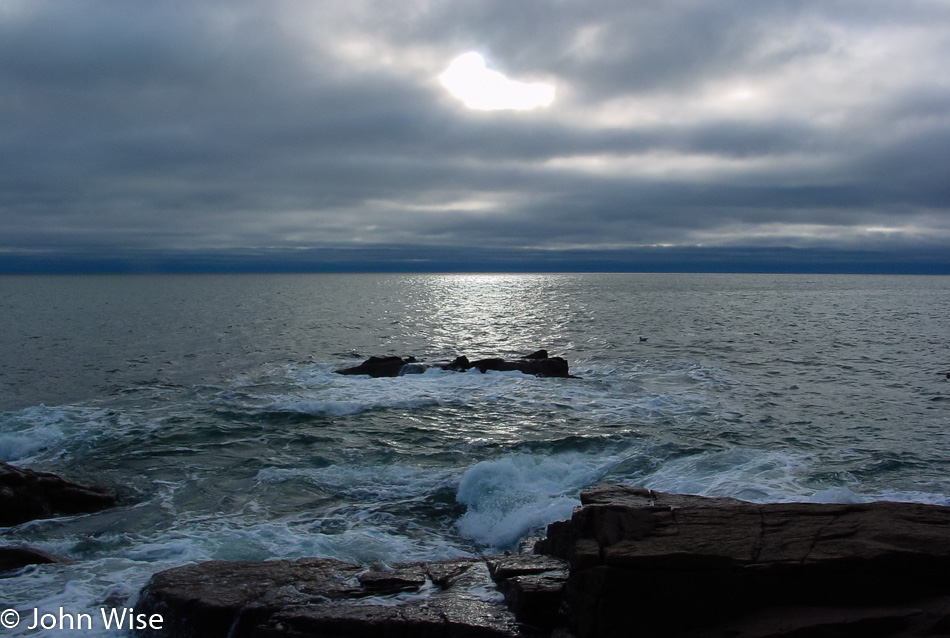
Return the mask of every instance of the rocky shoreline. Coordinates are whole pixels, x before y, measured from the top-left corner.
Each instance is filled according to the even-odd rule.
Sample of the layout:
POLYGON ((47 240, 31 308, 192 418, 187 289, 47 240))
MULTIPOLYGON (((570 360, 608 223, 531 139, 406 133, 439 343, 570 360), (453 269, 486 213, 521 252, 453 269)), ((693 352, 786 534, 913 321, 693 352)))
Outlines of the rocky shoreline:
MULTIPOLYGON (((105 489, 83 485, 64 479, 54 474, 17 467, 0 461, 0 527, 10 527, 34 520, 57 516, 89 513, 111 508, 118 503, 117 497, 105 489)), ((68 562, 68 559, 33 548, 20 545, 0 545, 0 575, 29 565, 68 562)))
POLYGON ((904 503, 836 504, 755 504, 734 500, 667 494, 620 485, 600 485, 582 493, 582 503, 570 520, 553 523, 532 553, 400 565, 371 569, 326 558, 259 562, 206 562, 156 573, 141 594, 135 610, 164 616, 164 630, 142 630, 138 636, 214 637, 403 636, 417 638, 574 636, 578 638, 628 636, 771 638, 820 638, 830 636, 936 636, 950 634, 950 507, 904 503))

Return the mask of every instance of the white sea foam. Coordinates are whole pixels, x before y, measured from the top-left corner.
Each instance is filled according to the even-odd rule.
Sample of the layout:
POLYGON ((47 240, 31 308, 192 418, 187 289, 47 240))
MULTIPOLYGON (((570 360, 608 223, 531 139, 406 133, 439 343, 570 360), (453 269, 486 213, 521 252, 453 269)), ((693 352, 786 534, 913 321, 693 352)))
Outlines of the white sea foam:
POLYGON ((858 503, 867 502, 868 498, 858 494, 846 487, 833 487, 825 489, 816 490, 808 497, 808 501, 814 503, 858 503))
POLYGON ((950 506, 950 495, 943 493, 936 493, 921 491, 905 491, 886 490, 878 492, 870 493, 861 498, 863 502, 882 501, 904 502, 930 504, 935 505, 950 506))
POLYGON ((48 449, 57 450, 66 436, 67 432, 72 429, 77 421, 87 416, 84 411, 62 407, 49 407, 42 404, 15 412, 0 414, 0 461, 16 461, 26 459, 48 449))
POLYGON ((310 369, 288 369, 287 374, 298 382, 294 392, 271 398, 263 407, 269 410, 295 412, 314 415, 351 415, 382 408, 413 409, 442 405, 469 405, 502 402, 534 401, 543 388, 539 378, 517 372, 490 372, 483 374, 476 370, 460 373, 431 368, 422 373, 393 378, 370 378, 363 376, 344 376, 336 374, 326 367, 320 366, 310 369))
POLYGON ((707 496, 725 496, 756 502, 866 503, 876 501, 895 501, 950 505, 950 499, 947 495, 920 491, 856 491, 849 486, 811 487, 809 479, 816 461, 808 455, 778 451, 733 448, 727 450, 707 452, 673 459, 664 463, 655 471, 636 482, 644 486, 659 491, 707 496))
POLYGON ((428 577, 419 589, 410 591, 387 595, 369 596, 348 601, 349 604, 368 606, 373 606, 396 607, 403 605, 424 601, 428 599, 435 593, 441 591, 428 577))
POLYGON ((297 519, 280 522, 238 523, 196 525, 174 543, 160 543, 139 548, 129 554, 132 559, 168 560, 175 557, 163 550, 182 550, 176 561, 182 563, 208 559, 225 560, 254 560, 291 559, 315 556, 333 558, 357 564, 388 563, 403 561, 453 558, 468 554, 442 537, 421 532, 411 537, 383 525, 363 523, 356 515, 347 522, 348 527, 336 533, 325 533, 314 530, 314 522, 303 513, 297 519))
POLYGON ((616 459, 575 453, 566 453, 552 456, 526 455, 513 455, 478 463, 466 471, 459 484, 457 500, 467 506, 468 510, 457 523, 461 534, 482 544, 498 548, 510 547, 532 530, 541 528, 551 522, 570 517, 574 507, 580 504, 577 496, 580 489, 597 481, 616 459))
POLYGON ((939 505, 950 506, 950 496, 928 492, 885 490, 877 492, 869 492, 863 493, 855 492, 846 487, 834 487, 816 491, 807 499, 813 503, 871 503, 875 501, 888 501, 898 503, 924 503, 930 505, 939 505))
POLYGON ((104 559, 66 564, 39 565, 29 568, 17 577, 4 579, 3 605, 19 612, 21 621, 17 627, 4 630, 4 635, 14 636, 37 635, 29 629, 35 608, 39 615, 52 614, 58 618, 60 609, 69 615, 90 614, 94 620, 90 629, 84 628, 55 627, 42 630, 42 635, 63 636, 89 636, 95 638, 123 635, 115 630, 106 630, 100 621, 100 609, 114 605, 135 605, 139 591, 154 571, 175 566, 175 563, 140 563, 110 556, 104 559))
POLYGON ((248 406, 258 409, 322 416, 354 415, 377 409, 423 409, 434 406, 481 406, 562 409, 572 410, 595 422, 629 422, 644 419, 660 419, 684 415, 708 409, 709 403, 704 388, 718 378, 714 371, 690 367, 657 375, 620 374, 608 375, 603 370, 593 371, 590 378, 569 380, 542 379, 515 371, 482 373, 474 369, 461 373, 429 368, 424 373, 392 378, 371 378, 364 376, 344 376, 336 374, 326 364, 308 367, 287 366, 282 371, 293 384, 293 391, 274 395, 247 396, 248 406), (648 391, 642 385, 643 379, 651 379, 659 386, 648 391))
MULTIPOLYGON (((242 519, 218 520, 212 518, 197 520, 181 518, 176 531, 162 532, 155 535, 125 534, 110 540, 109 548, 88 557, 71 554, 70 547, 82 539, 64 537, 50 544, 32 543, 42 549, 75 558, 75 563, 30 566, 15 577, 4 579, 2 600, 4 607, 17 609, 24 619, 20 626, 4 635, 30 635, 25 620, 32 617, 33 609, 57 615, 60 606, 69 614, 90 613, 98 619, 99 609, 111 599, 121 605, 134 605, 139 592, 153 573, 181 565, 209 560, 248 560, 291 559, 316 556, 329 557, 360 564, 448 559, 471 555, 435 533, 412 537, 374 525, 362 525, 353 520, 351 527, 335 534, 315 533, 306 516, 302 514, 298 520, 279 522, 251 522, 242 519)), ((95 626, 92 631, 83 631, 84 636, 108 636, 117 634, 95 626)), ((51 629, 48 635, 77 635, 75 631, 51 629)))
POLYGON ((643 480, 644 486, 659 491, 710 496, 726 496, 757 502, 800 500, 814 491, 804 486, 803 479, 810 465, 810 461, 806 456, 777 451, 766 451, 738 448, 707 452, 678 458, 666 462, 657 470, 643 480))
POLYGON ((0 413, 0 460, 11 462, 21 462, 44 457, 54 457, 78 451, 85 452, 98 445, 115 431, 131 427, 142 428, 140 421, 135 423, 118 413, 104 408, 81 404, 54 406, 40 404, 14 412, 0 413))

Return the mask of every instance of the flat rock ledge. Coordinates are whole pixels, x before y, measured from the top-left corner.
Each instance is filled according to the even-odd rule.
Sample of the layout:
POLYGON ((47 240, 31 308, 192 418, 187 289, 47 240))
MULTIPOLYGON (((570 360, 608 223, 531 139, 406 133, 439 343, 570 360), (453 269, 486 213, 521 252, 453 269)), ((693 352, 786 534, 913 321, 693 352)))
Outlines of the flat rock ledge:
POLYGON ((419 361, 415 357, 383 356, 372 356, 358 366, 336 370, 336 373, 344 375, 367 375, 375 378, 404 376, 408 374, 420 374, 429 368, 437 368, 460 372, 476 369, 483 373, 487 371, 516 371, 541 377, 554 377, 571 378, 568 361, 560 357, 549 357, 546 350, 539 350, 521 358, 509 360, 501 358, 489 358, 470 361, 464 354, 451 361, 427 363, 419 361))
POLYGON ((138 637, 171 636, 178 638, 350 637, 435 638, 507 638, 544 635, 556 613, 567 574, 565 562, 548 556, 514 555, 398 565, 377 571, 333 559, 302 559, 295 561, 236 562, 214 561, 167 570, 152 576, 135 607, 137 613, 161 614, 165 622, 162 630, 141 630, 138 637))
POLYGON ((82 485, 62 478, 54 474, 16 467, 0 461, 0 527, 12 526, 37 519, 47 518, 57 515, 70 515, 95 512, 115 506, 117 502, 116 496, 103 489, 82 485))
POLYGON ((138 636, 303 638, 308 637, 527 637, 801 638, 950 636, 950 507, 902 503, 838 504, 754 504, 736 500, 668 494, 622 485, 599 485, 583 493, 571 519, 550 524, 547 537, 536 543, 534 553, 409 564, 374 570, 330 559, 258 562, 208 562, 154 574, 135 607, 137 612, 161 613, 166 622, 161 632, 143 631, 138 636))

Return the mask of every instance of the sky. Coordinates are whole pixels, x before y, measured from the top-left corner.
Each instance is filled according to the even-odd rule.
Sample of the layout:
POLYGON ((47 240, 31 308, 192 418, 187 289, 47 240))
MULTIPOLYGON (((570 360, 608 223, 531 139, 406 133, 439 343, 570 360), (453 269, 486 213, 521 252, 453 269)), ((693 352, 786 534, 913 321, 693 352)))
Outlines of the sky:
POLYGON ((715 0, 344 0, 0 0, 0 272, 407 271, 598 271, 901 272, 950 273, 950 3, 946 0, 715 0))

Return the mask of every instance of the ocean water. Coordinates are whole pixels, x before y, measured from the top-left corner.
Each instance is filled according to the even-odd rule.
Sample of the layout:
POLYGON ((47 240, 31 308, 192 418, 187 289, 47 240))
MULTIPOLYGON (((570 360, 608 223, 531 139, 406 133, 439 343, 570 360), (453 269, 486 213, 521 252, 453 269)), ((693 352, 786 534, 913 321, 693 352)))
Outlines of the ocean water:
MULTIPOLYGON (((134 605, 139 590, 155 571, 205 559, 265 559, 325 556, 366 564, 445 558, 508 550, 552 521, 570 516, 581 489, 606 479, 675 492, 731 496, 759 502, 903 500, 950 505, 950 277, 868 276, 561 274, 553 275, 310 275, 0 276, 0 460, 111 488, 121 495, 121 506, 101 513, 36 521, 0 530, 0 542, 26 544, 69 557, 72 564, 29 567, 0 581, 0 609, 97 614, 102 605, 134 605), (541 348, 568 359, 576 379, 541 379, 520 374, 439 371, 388 379, 335 375, 333 371, 375 355, 411 355, 427 360, 522 355, 541 348)), ((29 635, 24 623, 4 635, 29 635)))

